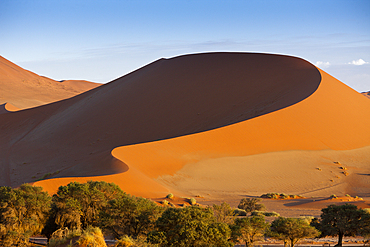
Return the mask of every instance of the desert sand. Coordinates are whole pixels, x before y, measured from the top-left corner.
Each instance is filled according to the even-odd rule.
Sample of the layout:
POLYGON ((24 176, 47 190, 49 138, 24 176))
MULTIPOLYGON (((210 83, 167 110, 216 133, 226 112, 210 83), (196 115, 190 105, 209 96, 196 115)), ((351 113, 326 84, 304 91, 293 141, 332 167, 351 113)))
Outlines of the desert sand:
POLYGON ((61 186, 73 181, 103 180, 116 183, 127 193, 150 198, 160 198, 171 192, 178 196, 192 197, 200 194, 204 203, 223 200, 236 201, 246 196, 256 196, 270 192, 300 194, 306 197, 327 197, 332 194, 370 197, 370 131, 368 127, 370 103, 368 99, 303 59, 279 55, 247 53, 206 53, 158 60, 123 77, 72 98, 39 107, 11 113, 0 114, 0 127, 3 134, 0 138, 0 180, 3 185, 17 186, 25 182, 33 182, 53 194, 61 186))
POLYGON ((0 104, 10 103, 12 105, 20 109, 30 108, 46 104, 68 98, 89 90, 98 86, 101 84, 78 80, 68 80, 59 82, 46 77, 40 76, 34 73, 24 69, 16 65, 3 57, 0 56, 0 104))

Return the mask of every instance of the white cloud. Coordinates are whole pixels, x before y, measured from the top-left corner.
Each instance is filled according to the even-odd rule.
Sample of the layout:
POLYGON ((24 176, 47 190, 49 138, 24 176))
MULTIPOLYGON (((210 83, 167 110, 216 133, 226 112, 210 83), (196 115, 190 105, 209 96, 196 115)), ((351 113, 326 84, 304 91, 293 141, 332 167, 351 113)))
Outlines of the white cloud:
POLYGON ((357 59, 359 60, 353 60, 353 61, 348 63, 348 64, 357 65, 362 65, 367 64, 370 62, 366 62, 362 59, 357 59))
POLYGON ((323 68, 328 68, 330 65, 330 63, 328 62, 317 61, 315 64, 315 66, 323 68))

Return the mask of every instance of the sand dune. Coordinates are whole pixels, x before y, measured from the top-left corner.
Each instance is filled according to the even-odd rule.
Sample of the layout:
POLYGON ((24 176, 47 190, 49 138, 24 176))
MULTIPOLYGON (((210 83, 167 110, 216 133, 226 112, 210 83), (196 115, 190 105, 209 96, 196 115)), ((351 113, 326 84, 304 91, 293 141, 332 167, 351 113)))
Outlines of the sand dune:
POLYGON ((182 56, 170 59, 161 59, 121 78, 73 98, 48 105, 11 114, 0 114, 0 127, 6 134, 0 137, 1 174, 0 179, 4 184, 16 186, 24 182, 31 182, 50 172, 51 179, 35 182, 53 193, 61 185, 73 181, 102 180, 118 183, 128 193, 148 197, 160 197, 171 191, 181 195, 198 193, 215 197, 245 194, 257 195, 262 192, 289 192, 317 195, 350 191, 360 194, 368 193, 370 186, 367 181, 370 139, 370 132, 367 127, 370 117, 362 114, 370 110, 370 101, 334 78, 302 59, 278 55, 239 53, 210 53, 182 56), (350 168, 346 177, 335 162, 339 161, 350 168))
POLYGON ((59 82, 46 77, 40 76, 24 69, 20 67, 0 56, 0 104, 9 103, 21 109, 24 109, 38 106, 57 101, 71 97, 101 85, 100 84, 84 81, 78 81, 71 80, 59 82))
POLYGON ((370 99, 370 91, 366 92, 362 92, 361 94, 370 99))

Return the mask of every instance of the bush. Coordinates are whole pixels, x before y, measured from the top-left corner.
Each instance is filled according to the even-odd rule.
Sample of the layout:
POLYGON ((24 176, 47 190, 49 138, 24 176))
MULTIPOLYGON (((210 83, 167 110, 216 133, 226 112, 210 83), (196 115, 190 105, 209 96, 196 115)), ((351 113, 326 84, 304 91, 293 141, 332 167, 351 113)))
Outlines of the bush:
POLYGON ((114 246, 117 247, 127 247, 134 246, 134 240, 128 236, 126 235, 123 236, 119 239, 117 241, 114 246))
POLYGON ((196 205, 196 199, 192 198, 190 198, 189 201, 191 205, 196 205))
POLYGON ((261 199, 259 198, 243 198, 240 202, 238 206, 239 209, 242 209, 246 211, 247 213, 255 211, 263 211, 265 210, 265 206, 263 204, 259 203, 257 203, 261 201, 261 199))
POLYGON ((247 212, 245 210, 237 208, 238 209, 234 209, 234 212, 235 216, 246 216, 247 214, 247 212))
POLYGON ((171 193, 167 195, 166 198, 171 199, 175 198, 173 197, 175 196, 171 193))
POLYGON ((251 216, 259 216, 274 217, 279 217, 280 215, 279 213, 273 212, 256 211, 255 212, 254 210, 251 214, 251 216))
POLYGON ((105 242, 104 237, 101 230, 97 227, 88 226, 83 232, 79 239, 77 241, 78 244, 81 245, 86 246, 105 247, 107 246, 105 242))
POLYGON ((66 227, 64 227, 57 230, 52 234, 50 240, 49 238, 49 242, 48 246, 51 247, 52 247, 67 243, 68 241, 69 240, 73 238, 81 235, 81 230, 78 229, 70 230, 66 227))

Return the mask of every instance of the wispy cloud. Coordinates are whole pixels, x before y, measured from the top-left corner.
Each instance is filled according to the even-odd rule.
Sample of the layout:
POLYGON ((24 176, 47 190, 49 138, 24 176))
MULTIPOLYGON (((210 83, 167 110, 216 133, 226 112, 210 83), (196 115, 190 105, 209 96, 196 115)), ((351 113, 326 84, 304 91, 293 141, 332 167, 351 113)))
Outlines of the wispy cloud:
POLYGON ((361 66, 360 65, 368 64, 370 62, 366 62, 362 59, 357 59, 359 60, 352 60, 354 61, 347 63, 349 64, 361 66))
POLYGON ((317 61, 315 64, 315 66, 323 68, 328 68, 331 64, 329 62, 317 61))

